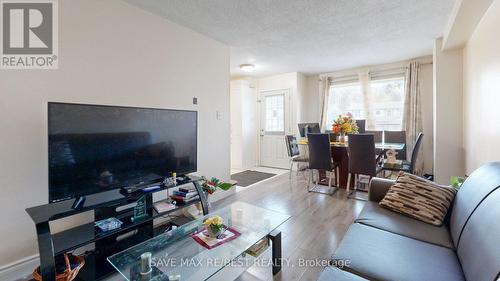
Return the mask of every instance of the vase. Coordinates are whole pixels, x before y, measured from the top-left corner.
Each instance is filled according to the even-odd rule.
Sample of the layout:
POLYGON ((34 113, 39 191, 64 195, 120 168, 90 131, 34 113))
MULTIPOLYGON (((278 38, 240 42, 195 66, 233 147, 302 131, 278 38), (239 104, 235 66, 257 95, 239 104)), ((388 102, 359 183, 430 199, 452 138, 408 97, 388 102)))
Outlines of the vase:
POLYGON ((342 133, 339 135, 339 142, 343 144, 346 142, 346 135, 342 133))
POLYGON ((210 227, 206 227, 207 233, 208 236, 212 238, 216 238, 222 233, 224 229, 223 228, 219 228, 216 230, 214 230, 214 229, 210 227))

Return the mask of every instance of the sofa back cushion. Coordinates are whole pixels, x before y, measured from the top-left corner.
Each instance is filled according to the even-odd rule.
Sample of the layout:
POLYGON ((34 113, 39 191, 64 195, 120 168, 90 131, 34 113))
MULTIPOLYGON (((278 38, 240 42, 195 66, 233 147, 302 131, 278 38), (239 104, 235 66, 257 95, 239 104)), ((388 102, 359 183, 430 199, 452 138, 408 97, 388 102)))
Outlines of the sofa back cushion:
POLYGON ((482 201, 470 217, 463 230, 457 252, 465 276, 467 280, 475 280, 494 281, 500 278, 500 189, 498 188, 482 201))
MULTIPOLYGON (((483 200, 498 187, 500 186, 500 162, 494 162, 482 166, 473 172, 465 181, 462 185, 456 196, 452 206, 452 211, 450 219, 450 232, 455 246, 457 249, 461 239, 460 239, 464 227, 476 208, 481 202, 483 200)), ((500 219, 498 216, 496 220, 500 219)))

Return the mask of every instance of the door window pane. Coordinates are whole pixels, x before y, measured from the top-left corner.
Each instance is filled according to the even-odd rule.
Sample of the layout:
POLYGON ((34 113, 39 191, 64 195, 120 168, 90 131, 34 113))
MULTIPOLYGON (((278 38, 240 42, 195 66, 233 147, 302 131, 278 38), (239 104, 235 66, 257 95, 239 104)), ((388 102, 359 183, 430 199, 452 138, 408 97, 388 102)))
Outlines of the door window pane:
POLYGON ((365 119, 365 112, 364 99, 360 83, 352 84, 337 85, 331 86, 329 93, 327 112, 327 130, 331 130, 331 126, 336 118, 340 115, 344 115, 348 113, 352 113, 354 119, 365 119))
POLYGON ((404 103, 405 84, 404 77, 398 78, 380 80, 375 80, 370 82, 370 104, 375 112, 374 121, 375 130, 401 130, 402 128, 403 109, 404 103))
POLYGON ((265 103, 265 132, 284 132, 284 115, 285 117, 284 110, 284 95, 274 95, 272 96, 266 96, 264 101, 265 103))

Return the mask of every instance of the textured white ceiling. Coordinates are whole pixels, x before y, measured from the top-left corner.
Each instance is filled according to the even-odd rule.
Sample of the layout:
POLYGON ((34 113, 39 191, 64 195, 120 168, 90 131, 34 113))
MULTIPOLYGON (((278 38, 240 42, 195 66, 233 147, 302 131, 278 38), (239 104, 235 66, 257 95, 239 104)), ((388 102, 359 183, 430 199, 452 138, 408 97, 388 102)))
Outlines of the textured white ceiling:
POLYGON ((239 69, 239 64, 252 63, 256 65, 253 76, 261 76, 295 71, 309 74, 327 72, 359 66, 392 62, 432 54, 433 38, 442 36, 455 0, 125 0, 130 3, 208 36, 231 46, 231 75, 236 76, 245 74, 239 69))

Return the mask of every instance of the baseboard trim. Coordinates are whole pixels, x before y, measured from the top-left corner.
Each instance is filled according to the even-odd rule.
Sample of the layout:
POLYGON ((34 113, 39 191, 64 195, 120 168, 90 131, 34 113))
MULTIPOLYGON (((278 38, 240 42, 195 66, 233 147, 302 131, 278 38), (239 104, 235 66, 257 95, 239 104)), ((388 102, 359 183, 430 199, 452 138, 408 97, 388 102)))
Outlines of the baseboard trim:
POLYGON ((34 254, 36 255, 29 256, 5 265, 0 266, 0 280, 29 280, 34 269, 36 267, 39 265, 39 254, 34 254))

